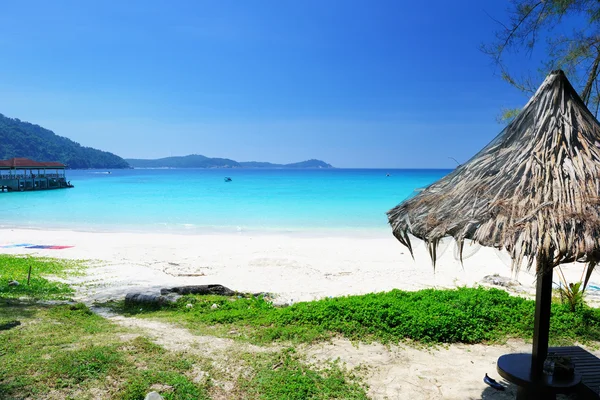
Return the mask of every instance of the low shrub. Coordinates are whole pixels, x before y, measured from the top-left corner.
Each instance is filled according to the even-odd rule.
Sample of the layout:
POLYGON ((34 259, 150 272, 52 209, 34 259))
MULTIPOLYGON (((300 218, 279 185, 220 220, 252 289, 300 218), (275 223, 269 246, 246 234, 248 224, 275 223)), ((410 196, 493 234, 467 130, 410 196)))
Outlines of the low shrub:
MULTIPOLYGON (((216 296, 186 296, 176 303, 157 312, 148 312, 155 316, 162 316, 184 322, 190 328, 220 325, 235 329, 254 341, 289 340, 299 342, 306 342, 339 334, 351 339, 364 340, 374 339, 383 342, 396 342, 407 339, 430 343, 477 343, 503 340, 509 337, 532 338, 535 301, 509 295, 506 291, 479 287, 450 290, 427 289, 414 292, 395 290, 388 292, 326 299, 315 301, 297 303, 289 307, 275 307, 269 302, 261 298, 232 298, 216 296)), ((551 336, 557 342, 600 340, 600 310, 582 306, 572 313, 568 305, 552 304, 551 336)), ((133 314, 140 310, 131 310, 133 314)))

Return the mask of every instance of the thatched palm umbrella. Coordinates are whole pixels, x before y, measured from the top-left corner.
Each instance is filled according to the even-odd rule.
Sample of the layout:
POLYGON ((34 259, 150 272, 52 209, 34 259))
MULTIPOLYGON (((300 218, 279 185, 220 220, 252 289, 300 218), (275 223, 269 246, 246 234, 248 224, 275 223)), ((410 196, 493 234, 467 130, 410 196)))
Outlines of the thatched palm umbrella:
POLYGON ((537 281, 535 327, 532 360, 532 374, 541 374, 547 353, 553 268, 560 264, 578 261, 589 263, 586 283, 595 265, 600 261, 600 125, 577 94, 562 71, 554 71, 546 79, 515 120, 474 157, 451 173, 388 212, 394 236, 412 251, 409 233, 426 242, 434 265, 436 260, 436 247, 442 237, 449 236, 456 240, 462 257, 463 244, 467 238, 482 245, 506 250, 512 256, 513 268, 518 270, 523 263, 530 268, 536 260, 537 281))

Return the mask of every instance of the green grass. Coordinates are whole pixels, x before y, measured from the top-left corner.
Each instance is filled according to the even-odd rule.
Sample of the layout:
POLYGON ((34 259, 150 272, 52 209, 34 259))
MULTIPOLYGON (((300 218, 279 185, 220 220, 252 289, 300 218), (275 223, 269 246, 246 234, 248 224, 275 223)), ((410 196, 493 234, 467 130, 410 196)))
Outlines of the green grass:
POLYGON ((367 399, 366 388, 356 374, 348 373, 337 361, 325 366, 308 365, 293 349, 288 349, 276 354, 252 355, 251 363, 255 372, 250 378, 240 378, 240 386, 246 394, 247 398, 270 400, 341 399, 367 399))
POLYGON ((79 384, 87 380, 99 378, 104 375, 116 365, 122 361, 122 356, 114 346, 97 346, 92 344, 81 349, 71 350, 67 350, 55 356, 48 364, 46 368, 50 376, 54 377, 58 385, 65 386, 71 386, 79 384))
POLYGON ((68 300, 74 293, 73 289, 66 284, 59 282, 47 279, 47 277, 52 276, 64 278, 70 275, 80 274, 84 266, 83 261, 63 260, 48 258, 24 256, 4 255, 0 255, 0 299, 19 298, 25 298, 33 300, 68 300), (29 286, 26 282, 30 265, 32 270, 29 286), (9 286, 8 283, 13 280, 19 281, 19 286, 9 286))
POLYGON ((154 384, 168 385, 168 389, 162 393, 165 399, 207 399, 210 382, 194 383, 190 372, 194 365, 208 365, 205 359, 170 352, 142 337, 123 340, 121 336, 130 332, 94 314, 84 304, 70 305, 44 306, 32 305, 12 305, 1 310, 11 318, 20 320, 23 325, 4 331, 0 331, 0 399, 46 398, 49 393, 61 394, 65 398, 94 398, 93 391, 103 393, 102 398, 127 399, 143 399, 154 384))
MULTIPOLYGON (((290 341, 294 343, 307 342, 342 335, 353 340, 376 340, 385 343, 396 343, 407 339, 428 343, 466 343, 499 342, 511 337, 532 338, 535 301, 509 295, 502 290, 481 288, 460 288, 455 290, 439 290, 429 289, 413 292, 394 290, 389 292, 336 298, 300 303, 284 308, 279 308, 260 298, 231 298, 215 296, 185 296, 174 305, 166 306, 159 310, 141 310, 137 308, 123 311, 133 314, 177 322, 197 332, 233 337, 257 343, 267 343, 276 340, 290 341), (213 309, 211 304, 217 304, 219 308, 213 309), (192 304, 192 308, 187 308, 186 304, 192 304)), ((582 306, 572 313, 566 305, 552 304, 551 337, 552 344, 562 344, 600 340, 600 310, 582 306)))
POLYGON ((151 391, 152 385, 157 384, 169 386, 173 389, 160 393, 166 400, 185 399, 209 399, 208 390, 210 382, 202 384, 194 383, 187 374, 191 371, 195 363, 202 362, 205 368, 209 368, 206 361, 194 359, 191 357, 167 352, 160 346, 143 337, 134 339, 128 352, 130 357, 138 364, 143 360, 148 367, 142 370, 128 371, 127 377, 122 390, 115 398, 126 400, 132 400, 143 399, 147 393, 151 391))
POLYGON ((134 331, 119 326, 93 313, 84 304, 66 305, 21 304, 5 306, 0 310, 5 316, 23 322, 20 326, 0 332, 0 399, 48 398, 83 399, 103 398, 129 400, 142 400, 149 391, 156 390, 167 400, 203 400, 215 395, 219 398, 265 399, 366 399, 365 388, 356 374, 337 363, 320 366, 309 364, 291 350, 273 353, 223 353, 217 360, 189 352, 176 353, 167 350, 134 331), (215 382, 228 382, 234 388, 226 393, 215 382), (247 374, 238 375, 230 373, 240 368, 246 370, 247 374), (199 370, 205 375, 199 380, 199 370))

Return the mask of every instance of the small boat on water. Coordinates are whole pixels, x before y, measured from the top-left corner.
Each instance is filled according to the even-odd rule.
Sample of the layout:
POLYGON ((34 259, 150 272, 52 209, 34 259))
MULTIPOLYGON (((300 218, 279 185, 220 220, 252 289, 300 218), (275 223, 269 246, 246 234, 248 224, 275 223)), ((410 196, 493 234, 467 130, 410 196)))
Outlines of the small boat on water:
POLYGON ((230 182, 233 180, 229 177, 225 177, 224 180, 226 182, 230 182))

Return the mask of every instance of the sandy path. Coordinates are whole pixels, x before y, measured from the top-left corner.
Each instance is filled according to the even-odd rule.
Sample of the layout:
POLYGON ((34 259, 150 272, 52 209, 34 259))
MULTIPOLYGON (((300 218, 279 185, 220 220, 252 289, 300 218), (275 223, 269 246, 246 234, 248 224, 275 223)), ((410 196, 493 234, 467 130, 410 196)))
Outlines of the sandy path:
POLYGON ((248 352, 252 353, 277 350, 278 346, 263 347, 236 341, 229 339, 205 335, 197 335, 192 333, 188 330, 169 323, 148 319, 122 316, 101 308, 91 308, 94 312, 117 324, 128 328, 132 328, 142 330, 147 337, 157 344, 171 351, 180 352, 188 352, 198 354, 207 357, 218 356, 227 351, 248 352))
MULTIPOLYGON (((393 345, 385 346, 378 343, 364 344, 353 343, 345 339, 338 338, 330 342, 298 346, 297 351, 307 356, 307 361, 321 363, 340 359, 348 368, 363 367, 360 375, 365 377, 370 398, 377 399, 419 400, 423 399, 514 399, 517 387, 502 380, 496 372, 496 361, 502 354, 530 351, 532 345, 521 340, 511 340, 505 345, 477 345, 454 344, 429 348, 413 347, 409 345, 393 345), (482 379, 486 373, 504 384, 508 390, 502 392, 496 391, 485 384, 482 379)), ((281 350, 280 346, 257 346, 228 339, 196 335, 185 329, 172 324, 146 319, 131 318, 108 313, 104 310, 94 310, 117 324, 140 331, 154 342, 171 351, 189 353, 211 358, 215 367, 221 369, 229 379, 216 382, 225 395, 234 388, 234 380, 247 369, 231 354, 251 353, 281 350)), ((195 374, 204 377, 204 372, 196 369, 195 374)), ((600 357, 600 350, 595 350, 595 354, 600 357)))
MULTIPOLYGON (((511 342, 508 346, 458 345, 451 345, 446 348, 428 349, 419 349, 408 346, 384 346, 380 344, 354 344, 344 339, 336 339, 331 342, 299 346, 297 351, 306 355, 309 362, 326 362, 338 359, 351 369, 359 366, 368 367, 363 374, 369 387, 369 396, 375 399, 453 399, 480 398, 488 387, 480 380, 486 372, 496 377, 495 361, 501 354, 518 351, 527 351, 531 346, 519 341, 511 342)), ((281 350, 279 346, 257 346, 228 339, 193 334, 188 330, 175 325, 154 320, 120 316, 103 309, 93 310, 115 323, 139 331, 155 343, 170 351, 188 353, 211 358, 215 367, 228 369, 225 373, 232 381, 218 383, 224 391, 232 390, 237 376, 244 371, 244 365, 235 365, 236 360, 229 357, 232 352, 239 354, 281 350)), ((512 387, 501 397, 489 397, 501 399, 515 393, 512 387)))
MULTIPOLYGON (((186 353, 198 356, 203 360, 210 360, 213 368, 218 371, 217 376, 211 376, 213 387, 211 395, 213 399, 227 399, 232 398, 232 392, 235 387, 235 383, 241 374, 248 373, 249 368, 238 359, 237 355, 247 353, 272 352, 280 350, 280 346, 274 345, 265 347, 212 336, 193 334, 188 330, 169 323, 158 321, 118 315, 104 308, 92 307, 93 311, 116 324, 138 331, 156 344, 170 351, 180 353, 186 353)), ((210 373, 203 369, 201 365, 195 365, 190 374, 193 380, 197 382, 204 380, 210 373)))

